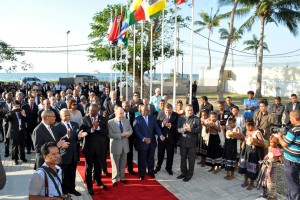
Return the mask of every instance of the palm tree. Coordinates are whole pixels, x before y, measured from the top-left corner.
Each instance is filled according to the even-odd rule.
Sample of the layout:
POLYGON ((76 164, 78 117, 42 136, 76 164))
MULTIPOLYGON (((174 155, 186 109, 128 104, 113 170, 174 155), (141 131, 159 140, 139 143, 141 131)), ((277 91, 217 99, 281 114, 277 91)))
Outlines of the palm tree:
POLYGON ((213 29, 216 27, 220 26, 221 24, 222 15, 218 15, 219 11, 219 8, 213 16, 212 13, 213 8, 211 8, 211 11, 210 15, 207 13, 203 11, 200 13, 199 14, 199 15, 202 20, 203 21, 195 21, 194 24, 196 25, 198 25, 202 26, 198 29, 194 31, 197 32, 199 32, 207 28, 209 32, 208 37, 208 43, 209 61, 209 69, 211 69, 211 59, 210 46, 209 44, 211 35, 213 34, 213 29))
POLYGON ((259 98, 261 97, 262 79, 262 69, 264 42, 263 43, 264 35, 265 25, 273 21, 276 25, 280 24, 285 25, 294 36, 298 36, 298 28, 300 20, 300 11, 299 13, 300 5, 300 0, 261 0, 256 3, 256 7, 253 14, 250 17, 243 25, 243 27, 246 27, 249 31, 256 19, 259 19, 261 23, 260 36, 259 48, 258 65, 257 64, 258 70, 257 77, 256 92, 255 96, 259 98))
POLYGON ((219 75, 217 90, 218 94, 218 100, 223 100, 224 88, 224 70, 225 68, 228 55, 232 37, 234 29, 234 19, 237 12, 239 15, 243 15, 249 12, 251 8, 252 5, 258 1, 259 0, 219 0, 219 4, 222 5, 224 5, 233 4, 232 11, 226 14, 223 15, 226 16, 230 16, 230 26, 229 33, 227 41, 226 47, 222 61, 220 70, 219 75), (246 6, 245 8, 241 8, 237 9, 237 7, 239 3, 240 3, 246 6))
MULTIPOLYGON (((242 51, 247 51, 252 50, 254 51, 255 57, 256 58, 255 61, 256 61, 255 64, 255 68, 257 65, 257 51, 259 47, 259 43, 260 41, 258 40, 256 35, 254 33, 253 35, 253 39, 251 40, 247 40, 242 43, 245 45, 249 45, 242 51)), ((266 42, 263 42, 263 49, 268 51, 270 52, 268 48, 268 46, 266 42)))
MULTIPOLYGON (((232 56, 232 67, 234 67, 233 50, 233 44, 237 42, 238 42, 238 40, 242 38, 243 32, 243 30, 241 29, 237 30, 237 29, 233 27, 233 31, 230 43, 230 47, 232 56)), ((228 30, 225 28, 221 28, 220 30, 219 28, 220 38, 220 39, 224 40, 227 39, 228 41, 229 35, 229 30, 228 30)), ((229 27, 230 30, 230 23, 228 23, 229 27)))

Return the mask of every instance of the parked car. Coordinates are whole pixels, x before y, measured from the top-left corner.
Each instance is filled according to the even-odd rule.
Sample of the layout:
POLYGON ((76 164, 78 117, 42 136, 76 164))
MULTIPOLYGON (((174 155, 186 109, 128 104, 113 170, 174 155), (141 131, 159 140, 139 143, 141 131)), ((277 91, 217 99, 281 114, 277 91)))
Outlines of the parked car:
POLYGON ((38 78, 34 77, 23 77, 20 81, 20 85, 26 84, 30 84, 31 85, 32 83, 36 83, 37 85, 40 84, 44 84, 47 82, 45 81, 44 81, 38 78))
MULTIPOLYGON (((121 82, 118 84, 118 87, 126 87, 126 80, 121 82)), ((129 79, 127 84, 129 88, 130 87, 133 87, 133 80, 129 79)))
POLYGON ((99 81, 98 78, 92 75, 75 75, 74 78, 77 79, 81 79, 84 81, 78 81, 83 83, 84 82, 98 82, 99 81))

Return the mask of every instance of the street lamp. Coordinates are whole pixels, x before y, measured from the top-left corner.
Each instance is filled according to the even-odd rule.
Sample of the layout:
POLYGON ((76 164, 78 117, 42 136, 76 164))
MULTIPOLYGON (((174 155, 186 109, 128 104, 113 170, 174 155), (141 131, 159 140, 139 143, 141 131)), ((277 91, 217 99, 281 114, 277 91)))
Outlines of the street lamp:
POLYGON ((69 30, 66 32, 67 36, 67 70, 68 82, 69 84, 69 70, 68 57, 68 36, 70 32, 70 30, 69 30))

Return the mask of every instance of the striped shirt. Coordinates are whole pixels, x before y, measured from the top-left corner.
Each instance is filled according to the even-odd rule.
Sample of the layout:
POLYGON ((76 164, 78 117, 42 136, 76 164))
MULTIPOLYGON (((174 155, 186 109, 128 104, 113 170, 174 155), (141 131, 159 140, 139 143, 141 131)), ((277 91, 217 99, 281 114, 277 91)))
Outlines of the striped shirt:
POLYGON ((284 136, 283 139, 288 145, 285 149, 284 147, 284 157, 288 160, 292 161, 293 162, 300 163, 300 126, 295 126, 297 127, 294 127, 288 131, 287 135, 284 136))

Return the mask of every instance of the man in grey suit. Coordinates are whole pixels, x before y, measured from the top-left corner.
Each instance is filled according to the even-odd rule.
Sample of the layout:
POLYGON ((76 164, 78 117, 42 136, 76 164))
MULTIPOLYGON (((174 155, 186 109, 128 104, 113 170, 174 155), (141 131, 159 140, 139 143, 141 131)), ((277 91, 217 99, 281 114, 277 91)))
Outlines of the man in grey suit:
POLYGON ((198 135, 200 132, 200 121, 198 117, 194 115, 193 110, 193 108, 191 104, 187 104, 185 110, 185 116, 179 118, 177 123, 178 133, 180 134, 179 139, 180 150, 181 158, 181 175, 176 178, 181 179, 183 178, 184 183, 185 182, 189 181, 192 177, 193 175, 196 156, 196 151, 198 140, 198 135), (187 159, 189 164, 189 169, 187 169, 187 159))
POLYGON ((115 118, 111 119, 108 123, 108 128, 109 132, 108 136, 110 139, 110 153, 112 168, 112 177, 113 187, 116 187, 118 179, 125 184, 129 183, 128 182, 125 178, 125 170, 126 166, 127 154, 129 151, 129 144, 128 137, 133 133, 130 123, 128 119, 124 118, 124 112, 123 108, 119 107, 115 110, 115 118))

